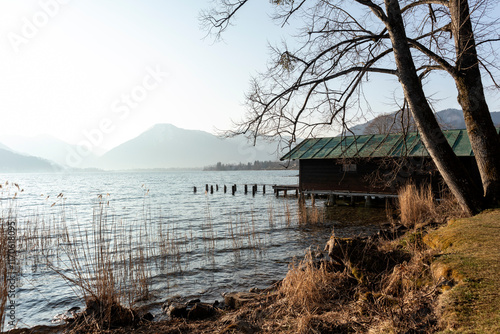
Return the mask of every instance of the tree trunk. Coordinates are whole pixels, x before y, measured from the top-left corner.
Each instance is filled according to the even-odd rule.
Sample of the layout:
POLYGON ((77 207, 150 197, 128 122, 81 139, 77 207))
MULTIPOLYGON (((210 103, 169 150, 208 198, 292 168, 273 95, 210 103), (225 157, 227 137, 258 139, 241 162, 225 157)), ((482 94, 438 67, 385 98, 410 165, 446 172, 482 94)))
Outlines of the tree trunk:
POLYGON ((472 24, 470 17, 470 11, 467 0, 450 0, 449 6, 452 22, 452 28, 455 44, 457 57, 456 64, 458 74, 454 77, 458 92, 458 100, 463 110, 465 122, 468 134, 481 176, 484 195, 488 203, 492 204, 500 201, 500 138, 497 133, 486 102, 479 65, 472 24))
POLYGON ((398 0, 385 0, 387 15, 387 20, 386 24, 393 47, 394 55, 399 75, 399 79, 422 140, 435 164, 449 188, 463 209, 470 214, 478 213, 482 208, 482 195, 445 138, 439 125, 429 105, 417 73, 407 40, 405 29, 398 0))

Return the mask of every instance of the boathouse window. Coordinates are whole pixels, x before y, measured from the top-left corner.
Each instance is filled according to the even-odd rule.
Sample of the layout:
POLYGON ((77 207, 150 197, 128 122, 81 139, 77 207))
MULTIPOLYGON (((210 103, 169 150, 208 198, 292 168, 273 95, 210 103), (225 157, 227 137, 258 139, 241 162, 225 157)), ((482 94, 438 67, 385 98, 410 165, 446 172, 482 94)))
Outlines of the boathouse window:
POLYGON ((355 164, 343 164, 343 172, 356 172, 357 170, 357 165, 355 164))

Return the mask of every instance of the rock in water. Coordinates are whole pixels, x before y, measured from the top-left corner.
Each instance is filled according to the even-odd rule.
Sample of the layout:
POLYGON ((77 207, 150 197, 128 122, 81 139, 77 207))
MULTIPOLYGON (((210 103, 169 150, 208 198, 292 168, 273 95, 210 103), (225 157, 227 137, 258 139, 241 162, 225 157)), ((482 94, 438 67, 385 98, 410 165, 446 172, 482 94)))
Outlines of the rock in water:
POLYGON ((186 304, 179 304, 173 303, 168 307, 167 314, 170 318, 187 318, 188 313, 187 306, 186 304))

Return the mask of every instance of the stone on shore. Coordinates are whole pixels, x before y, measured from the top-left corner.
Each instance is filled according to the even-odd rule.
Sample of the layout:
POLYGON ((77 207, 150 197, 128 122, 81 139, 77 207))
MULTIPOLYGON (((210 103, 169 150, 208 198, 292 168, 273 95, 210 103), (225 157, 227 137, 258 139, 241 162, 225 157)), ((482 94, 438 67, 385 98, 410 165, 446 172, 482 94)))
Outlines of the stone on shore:
POLYGON ((187 303, 173 303, 169 305, 166 311, 167 315, 171 318, 181 318, 191 320, 201 320, 209 318, 217 314, 217 309, 213 306, 209 304, 200 302, 199 299, 195 301, 191 301, 187 303))
POLYGON ((200 320, 209 318, 217 314, 216 308, 209 304, 199 302, 201 303, 196 303, 189 311, 187 315, 187 319, 192 320, 200 320))
POLYGON ((238 308, 249 302, 254 301, 259 299, 261 295, 257 293, 247 292, 231 292, 233 293, 228 293, 224 295, 224 299, 225 303, 228 307, 233 309, 238 308))

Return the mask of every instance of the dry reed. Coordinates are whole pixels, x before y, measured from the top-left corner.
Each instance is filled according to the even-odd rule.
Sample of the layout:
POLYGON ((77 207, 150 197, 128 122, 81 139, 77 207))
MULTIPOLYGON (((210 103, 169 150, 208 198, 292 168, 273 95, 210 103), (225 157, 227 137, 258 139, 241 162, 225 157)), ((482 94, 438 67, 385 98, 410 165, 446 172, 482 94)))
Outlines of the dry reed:
MULTIPOLYGON (((87 308, 79 317, 80 322, 92 327, 108 327, 118 321, 124 323, 136 320, 131 309, 137 302, 149 298, 150 282, 154 263, 150 259, 157 257, 159 247, 152 248, 152 245, 158 245, 157 231, 153 230, 146 214, 143 218, 144 222, 137 232, 132 231, 132 225, 127 226, 122 220, 116 221, 109 211, 109 201, 100 195, 95 209, 90 227, 86 227, 81 224, 69 224, 64 221, 60 222, 59 230, 63 232, 58 234, 53 242, 59 244, 58 251, 55 255, 47 245, 41 245, 40 250, 48 267, 66 280, 71 288, 76 289, 77 294, 85 300, 87 308)), ((51 230, 46 228, 41 231, 51 230)))
POLYGON ((347 277, 344 273, 334 272, 328 269, 326 262, 314 263, 310 251, 303 260, 298 263, 294 261, 290 266, 289 270, 279 289, 279 293, 286 298, 287 303, 290 308, 301 313, 310 313, 326 307, 328 301, 334 299, 340 291, 341 284, 347 277))
POLYGON ((230 248, 234 256, 235 263, 241 262, 241 256, 244 251, 250 251, 254 257, 256 256, 260 256, 265 253, 267 246, 267 241, 263 235, 257 231, 257 223, 256 223, 253 210, 250 215, 250 222, 242 215, 237 215, 235 221, 231 216, 227 226, 227 236, 231 245, 225 247, 230 248))
POLYGON ((442 191, 439 200, 436 200, 433 193, 430 185, 423 185, 419 187, 410 183, 398 191, 398 207, 401 223, 407 227, 421 227, 431 222, 444 222, 453 217, 465 217, 466 215, 456 200, 449 191, 442 191))
POLYGON ((432 220, 436 217, 436 210, 435 199, 430 185, 423 185, 418 188, 415 184, 410 183, 398 191, 398 200, 401 223, 407 227, 413 227, 419 224, 424 224, 432 220))
POLYGON ((324 208, 316 207, 318 206, 313 206, 308 208, 305 204, 300 204, 298 212, 298 219, 299 225, 319 225, 325 222, 325 212, 324 208))
MULTIPOLYGON (((249 214, 232 215, 227 228, 227 238, 219 238, 211 217, 210 209, 207 203, 206 218, 202 225, 202 230, 193 235, 193 231, 164 221, 153 221, 149 204, 145 200, 139 221, 128 222, 117 218, 110 203, 109 195, 100 195, 97 199, 91 221, 79 220, 74 212, 67 212, 62 194, 51 206, 50 215, 37 212, 24 214, 19 231, 18 242, 19 254, 22 258, 24 269, 32 265, 32 270, 52 270, 66 280, 69 289, 73 289, 87 306, 77 317, 92 328, 108 328, 122 313, 134 316, 132 309, 151 296, 151 278, 160 273, 166 277, 173 273, 182 275, 182 270, 189 266, 188 254, 199 248, 209 262, 214 262, 220 245, 217 245, 218 240, 227 240, 232 243, 232 249, 238 262, 242 260, 241 254, 255 257, 264 253, 272 233, 261 230, 253 209, 249 214)), ((289 204, 286 202, 285 212, 275 215, 271 203, 269 213, 269 229, 272 230, 285 225, 289 227, 292 221, 289 204), (278 223, 275 219, 284 219, 278 223)))

